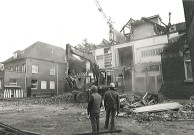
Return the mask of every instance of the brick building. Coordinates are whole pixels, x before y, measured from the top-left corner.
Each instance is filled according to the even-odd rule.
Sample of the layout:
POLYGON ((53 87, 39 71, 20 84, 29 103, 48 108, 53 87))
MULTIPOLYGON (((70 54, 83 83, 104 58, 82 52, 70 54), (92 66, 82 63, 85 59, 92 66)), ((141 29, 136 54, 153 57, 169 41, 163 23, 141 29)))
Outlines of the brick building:
POLYGON ((3 91, 3 83, 4 77, 4 73, 0 68, 0 97, 4 96, 2 95, 3 91))
POLYGON ((18 86, 22 89, 24 93, 23 95, 26 96, 44 96, 48 95, 51 96, 60 94, 64 92, 65 88, 66 63, 65 62, 65 50, 62 48, 44 43, 40 42, 37 42, 32 45, 21 51, 18 51, 14 52, 14 56, 10 58, 3 62, 4 66, 4 86, 18 86))
POLYGON ((162 54, 162 65, 163 83, 159 93, 161 93, 165 96, 169 98, 175 98, 184 99, 188 98, 192 95, 194 95, 193 85, 193 81, 191 64, 190 51, 189 47, 186 43, 186 34, 181 34, 181 35, 172 39, 173 41, 168 44, 164 49, 163 53, 162 54))
POLYGON ((187 45, 189 46, 191 53, 191 58, 192 64, 191 62, 192 68, 192 73, 193 75, 192 75, 194 79, 194 38, 193 39, 194 35, 194 1, 192 0, 183 0, 183 4, 185 17, 186 25, 187 36, 186 39, 187 45))

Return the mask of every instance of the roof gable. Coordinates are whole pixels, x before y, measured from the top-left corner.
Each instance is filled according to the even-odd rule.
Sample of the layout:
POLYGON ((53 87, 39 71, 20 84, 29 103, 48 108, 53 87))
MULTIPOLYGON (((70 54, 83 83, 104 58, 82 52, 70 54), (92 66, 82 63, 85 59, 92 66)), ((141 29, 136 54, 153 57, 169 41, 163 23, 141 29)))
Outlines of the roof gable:
POLYGON ((14 58, 12 57, 2 63, 12 62, 11 61, 23 58, 28 58, 39 59, 47 61, 60 62, 58 63, 64 62, 65 58, 65 50, 63 48, 52 45, 46 43, 40 42, 39 41, 37 42, 23 50, 19 52, 17 58, 14 58))

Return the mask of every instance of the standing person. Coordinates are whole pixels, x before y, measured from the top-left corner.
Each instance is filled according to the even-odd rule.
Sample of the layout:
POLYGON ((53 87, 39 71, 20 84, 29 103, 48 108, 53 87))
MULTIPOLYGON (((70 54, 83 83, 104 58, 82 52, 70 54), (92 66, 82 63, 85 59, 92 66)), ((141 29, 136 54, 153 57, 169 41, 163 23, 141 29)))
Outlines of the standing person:
POLYGON ((110 84, 110 89, 107 91, 106 92, 104 98, 104 104, 106 112, 105 128, 106 129, 108 129, 109 123, 109 118, 111 113, 111 120, 110 124, 111 126, 111 130, 114 130, 115 128, 115 120, 114 122, 116 113, 116 111, 118 115, 120 108, 120 102, 119 93, 115 91, 115 84, 113 83, 110 84))
POLYGON ((99 123, 100 109, 102 105, 102 99, 100 95, 98 94, 98 90, 97 86, 93 85, 92 85, 90 89, 91 89, 91 93, 92 93, 89 100, 88 105, 88 110, 87 108, 88 114, 89 116, 90 114, 90 118, 92 127, 92 132, 99 132, 99 123))

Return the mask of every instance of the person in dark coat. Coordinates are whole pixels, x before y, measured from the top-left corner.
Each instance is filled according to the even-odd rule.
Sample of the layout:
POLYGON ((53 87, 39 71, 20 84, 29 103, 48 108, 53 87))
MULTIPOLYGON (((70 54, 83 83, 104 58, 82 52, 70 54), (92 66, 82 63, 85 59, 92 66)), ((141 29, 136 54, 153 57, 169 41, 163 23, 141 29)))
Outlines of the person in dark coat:
POLYGON ((93 85, 92 85, 90 89, 92 94, 91 95, 89 99, 87 111, 90 116, 91 123, 92 127, 92 132, 99 132, 99 121, 100 113, 100 109, 102 106, 102 99, 100 95, 98 94, 98 90, 97 86, 93 85))
POLYGON ((104 98, 104 105, 106 112, 105 127, 103 128, 108 129, 109 125, 109 118, 111 113, 111 123, 110 121, 111 130, 114 130, 115 128, 115 121, 116 111, 118 115, 120 108, 120 102, 119 93, 115 91, 115 84, 113 83, 110 84, 110 89, 107 91, 106 92, 104 98))

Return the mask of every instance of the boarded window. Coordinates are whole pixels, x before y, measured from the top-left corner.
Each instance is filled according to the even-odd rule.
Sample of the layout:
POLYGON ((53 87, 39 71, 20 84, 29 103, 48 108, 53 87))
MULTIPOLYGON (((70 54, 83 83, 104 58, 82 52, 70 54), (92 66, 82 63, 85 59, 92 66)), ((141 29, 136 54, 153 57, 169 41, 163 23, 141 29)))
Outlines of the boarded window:
POLYGON ((38 73, 38 65, 32 65, 32 73, 38 73))
POLYGON ((104 64, 105 68, 110 68, 112 65, 112 53, 108 53, 104 55, 104 64))
POLYGON ((53 68, 50 68, 50 75, 55 75, 55 67, 51 67, 53 68))
POLYGON ((55 82, 54 81, 50 81, 50 89, 55 89, 55 82))
POLYGON ((31 88, 33 89, 37 89, 38 87, 38 80, 31 80, 31 88))
POLYGON ((192 68, 191 64, 190 51, 188 50, 187 49, 184 53, 184 58, 185 72, 185 76, 186 80, 193 80, 192 75, 192 68))
POLYGON ((46 89, 46 81, 41 81, 41 89, 46 89))

